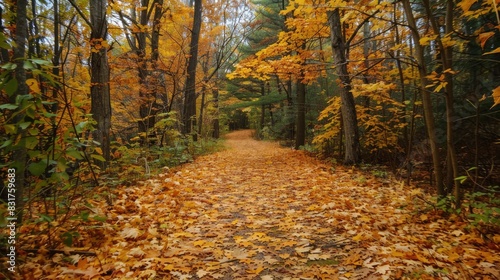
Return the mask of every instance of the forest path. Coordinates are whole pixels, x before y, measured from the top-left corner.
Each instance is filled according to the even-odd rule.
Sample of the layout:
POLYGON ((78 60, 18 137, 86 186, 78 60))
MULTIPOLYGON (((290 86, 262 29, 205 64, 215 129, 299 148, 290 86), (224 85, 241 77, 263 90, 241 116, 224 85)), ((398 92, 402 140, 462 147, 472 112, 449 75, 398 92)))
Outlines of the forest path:
MULTIPOLYGON (((192 208, 181 210, 180 215, 184 221, 182 231, 171 234, 170 249, 177 255, 189 254, 199 256, 189 262, 188 268, 198 276, 206 275, 214 278, 227 279, 252 279, 258 275, 281 279, 287 276, 308 274, 308 255, 314 254, 313 260, 320 259, 333 261, 330 254, 322 246, 333 246, 344 238, 332 234, 334 230, 324 218, 315 215, 314 210, 332 201, 328 199, 330 190, 340 178, 332 174, 329 167, 307 156, 304 152, 280 147, 277 143, 253 140, 251 130, 231 132, 226 136, 228 149, 222 152, 201 158, 183 168, 176 176, 181 186, 191 188, 192 192, 183 199, 184 205, 189 204, 192 208)), ((183 266, 188 264, 181 258, 177 264, 183 266)), ((173 265, 173 274, 182 277, 182 272, 176 273, 173 265)))
POLYGON ((309 156, 304 152, 281 147, 276 143, 251 139, 251 130, 228 133, 226 150, 201 157, 190 163, 146 181, 141 185, 120 188, 115 191, 116 201, 104 211, 108 218, 104 233, 89 233, 98 256, 79 260, 77 267, 61 267, 62 275, 84 275, 94 279, 313 279, 498 279, 500 263, 497 244, 485 242, 478 234, 465 230, 466 224, 456 219, 446 220, 435 212, 422 199, 429 199, 417 189, 407 187, 387 174, 361 171, 357 169, 325 164, 309 156))

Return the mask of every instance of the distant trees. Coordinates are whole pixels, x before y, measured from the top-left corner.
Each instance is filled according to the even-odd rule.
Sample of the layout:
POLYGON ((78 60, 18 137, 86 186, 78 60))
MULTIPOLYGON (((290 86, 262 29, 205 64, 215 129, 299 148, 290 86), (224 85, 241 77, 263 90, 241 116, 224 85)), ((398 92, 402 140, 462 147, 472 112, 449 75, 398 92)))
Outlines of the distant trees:
MULTIPOLYGON (((276 78, 280 81, 303 81, 292 87, 278 87, 278 93, 291 88, 289 101, 301 103, 302 83, 308 87, 305 104, 307 117, 317 113, 318 121, 307 120, 307 133, 314 135, 304 144, 312 143, 324 155, 342 157, 346 164, 358 164, 360 160, 389 163, 396 168, 405 166, 408 178, 416 167, 430 164, 432 178, 440 198, 451 194, 457 207, 463 195, 463 188, 457 178, 462 176, 469 165, 477 166, 489 160, 489 166, 495 165, 492 154, 479 147, 476 143, 483 143, 493 151, 499 151, 494 139, 499 139, 498 126, 485 118, 498 113, 498 108, 491 106, 500 102, 498 97, 499 75, 499 31, 494 27, 499 25, 498 9, 484 2, 464 1, 458 3, 429 1, 414 3, 407 1, 395 3, 375 1, 325 1, 295 0, 289 2, 280 13, 288 17, 276 40, 270 40, 265 48, 257 50, 238 63, 229 77, 240 83, 242 89, 256 79, 271 86, 276 78), (468 139, 475 139, 473 144, 463 135, 469 135, 468 139)), ((276 139, 284 137, 275 115, 282 110, 283 99, 275 98, 271 106, 275 108, 266 127, 276 139)), ((475 174, 476 178, 496 176, 483 168, 483 175, 475 174)), ((300 136, 295 141, 296 147, 303 146, 300 136)), ((297 107, 293 114, 300 116, 301 108, 297 107)), ((252 106, 250 102, 244 101, 243 106, 252 106)), ((302 129, 297 123, 296 130, 302 129)))
POLYGON ((143 134, 143 139, 147 139, 147 136, 154 127, 158 95, 157 88, 159 83, 158 78, 154 74, 155 70, 158 66, 159 54, 159 48, 162 18, 166 10, 162 0, 156 0, 152 1, 144 0, 141 3, 141 7, 138 12, 135 5, 129 7, 130 14, 126 14, 123 7, 116 7, 117 3, 114 4, 124 29, 124 34, 126 38, 128 45, 137 58, 136 66, 139 82, 139 109, 138 131, 143 134))
MULTIPOLYGON (((158 165, 189 160, 194 152, 192 141, 182 134, 189 134, 218 137, 219 131, 225 124, 220 125, 219 98, 224 94, 224 76, 230 64, 238 57, 237 48, 244 38, 237 35, 247 31, 248 6, 240 1, 205 1, 205 18, 201 17, 202 1, 195 1, 195 9, 181 1, 144 0, 140 1, 110 1, 92 0, 84 4, 71 0, 46 3, 14 1, 0 4, 0 168, 3 175, 8 169, 16 169, 17 205, 21 211, 25 200, 31 208, 33 202, 50 200, 54 203, 43 203, 47 222, 57 218, 61 209, 67 210, 68 204, 58 202, 73 195, 77 196, 77 187, 97 186, 100 182, 100 175, 115 176, 121 171, 116 163, 124 154, 128 164, 149 161, 153 152, 162 155, 158 165), (184 125, 185 116, 194 123, 184 125), (190 109, 185 113, 184 104, 190 109)), ((120 176, 140 173, 141 165, 126 169, 120 176)))

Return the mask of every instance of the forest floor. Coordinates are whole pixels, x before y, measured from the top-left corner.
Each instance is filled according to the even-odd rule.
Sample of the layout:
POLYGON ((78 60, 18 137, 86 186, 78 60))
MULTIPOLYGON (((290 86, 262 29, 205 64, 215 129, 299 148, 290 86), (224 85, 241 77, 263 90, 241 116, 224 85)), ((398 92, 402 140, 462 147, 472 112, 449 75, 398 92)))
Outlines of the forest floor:
POLYGON ((431 200, 417 188, 405 186, 390 175, 382 176, 352 168, 330 165, 315 159, 304 152, 281 147, 277 143, 253 140, 249 130, 228 133, 224 151, 200 157, 193 162, 168 171, 138 185, 115 189, 112 202, 94 202, 94 212, 108 217, 103 226, 85 228, 80 247, 97 255, 74 255, 69 258, 61 253, 42 258, 30 258, 19 267, 24 279, 309 279, 500 279, 499 235, 484 237, 453 215, 445 218, 423 200, 431 200))

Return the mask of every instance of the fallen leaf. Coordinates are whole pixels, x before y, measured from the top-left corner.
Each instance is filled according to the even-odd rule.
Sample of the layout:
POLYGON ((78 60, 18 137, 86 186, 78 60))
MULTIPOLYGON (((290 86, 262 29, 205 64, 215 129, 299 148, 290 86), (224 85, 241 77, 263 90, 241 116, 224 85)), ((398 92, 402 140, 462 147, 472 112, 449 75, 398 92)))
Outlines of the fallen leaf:
POLYGON ((125 229, 124 227, 120 233, 120 234, 123 238, 128 239, 128 238, 135 239, 139 236, 140 232, 140 230, 136 228, 134 228, 126 227, 125 229))
POLYGON ((379 274, 384 275, 388 273, 391 269, 391 266, 387 264, 385 265, 379 266, 376 268, 376 272, 379 274))

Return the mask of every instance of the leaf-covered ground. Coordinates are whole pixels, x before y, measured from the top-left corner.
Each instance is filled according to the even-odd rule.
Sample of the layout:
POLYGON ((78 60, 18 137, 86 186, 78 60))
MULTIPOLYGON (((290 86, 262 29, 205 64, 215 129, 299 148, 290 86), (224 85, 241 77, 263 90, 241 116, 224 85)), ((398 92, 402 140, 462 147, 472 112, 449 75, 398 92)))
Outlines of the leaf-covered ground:
POLYGON ((194 162, 163 174, 134 187, 118 188, 108 202, 94 201, 93 213, 107 216, 108 220, 104 227, 98 226, 80 229, 87 233, 80 238, 80 249, 96 253, 96 256, 55 254, 41 251, 31 257, 20 267, 24 279, 291 279, 500 279, 499 235, 485 237, 466 229, 466 224, 453 216, 447 219, 429 210, 419 197, 425 196, 417 189, 406 186, 391 177, 382 178, 353 169, 328 165, 310 157, 303 152, 280 147, 275 143, 252 140, 250 131, 239 131, 227 135, 227 150, 199 158, 194 162))

